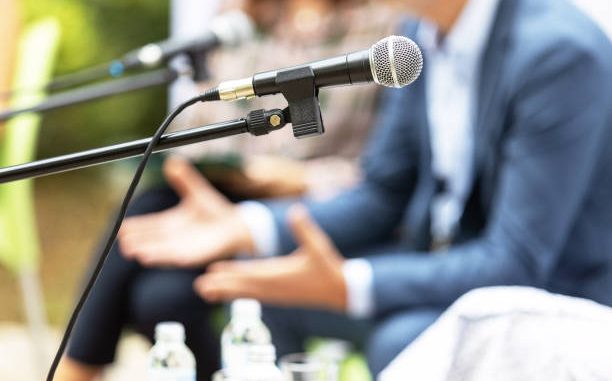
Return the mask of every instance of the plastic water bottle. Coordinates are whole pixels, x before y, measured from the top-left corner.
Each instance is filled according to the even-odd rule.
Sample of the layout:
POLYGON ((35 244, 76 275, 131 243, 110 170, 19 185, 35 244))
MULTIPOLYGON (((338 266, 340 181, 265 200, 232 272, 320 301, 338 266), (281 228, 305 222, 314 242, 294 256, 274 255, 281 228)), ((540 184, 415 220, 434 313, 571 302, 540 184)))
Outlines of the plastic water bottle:
POLYGON ((158 324, 155 329, 155 344, 152 348, 149 354, 149 381, 196 381, 196 364, 194 356, 185 343, 185 331, 182 324, 175 322, 164 322, 158 324))
POLYGON ((244 368, 248 361, 247 356, 248 348, 253 345, 271 344, 271 333, 261 320, 261 307, 260 303, 252 299, 238 299, 233 302, 231 306, 231 320, 225 328, 222 334, 221 345, 222 352, 221 357, 223 369, 230 371, 235 369, 238 370, 244 368))
POLYGON ((213 376, 212 381, 285 381, 283 373, 275 364, 276 357, 275 352, 275 347, 271 344, 253 344, 248 347, 246 351, 246 363, 244 367, 236 369, 222 369, 216 372, 213 376))

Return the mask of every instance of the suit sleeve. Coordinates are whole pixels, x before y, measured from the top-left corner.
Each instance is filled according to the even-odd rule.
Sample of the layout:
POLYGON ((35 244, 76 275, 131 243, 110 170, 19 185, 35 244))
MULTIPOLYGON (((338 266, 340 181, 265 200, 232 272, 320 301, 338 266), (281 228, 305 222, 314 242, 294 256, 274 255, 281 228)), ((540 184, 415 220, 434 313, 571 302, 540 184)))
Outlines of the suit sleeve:
POLYGON ((602 56, 566 46, 550 51, 531 66, 523 84, 518 84, 509 114, 511 124, 503 145, 502 160, 492 208, 487 226, 482 236, 461 246, 456 246, 443 253, 408 253, 401 250, 387 251, 368 258, 373 270, 373 291, 376 314, 384 314, 394 310, 426 304, 448 305, 467 291, 479 287, 498 285, 525 285, 538 287, 545 285, 556 264, 585 195, 603 144, 609 125, 611 74, 602 56))
MULTIPOLYGON (((365 155, 362 162, 365 179, 356 187, 330 200, 323 202, 304 201, 312 216, 330 236, 342 252, 349 252, 353 249, 377 243, 391 236, 399 224, 415 183, 416 171, 415 149, 409 147, 419 147, 413 139, 418 139, 417 132, 412 126, 406 115, 409 90, 388 90, 382 95, 380 112, 365 155)), ((280 253, 287 253, 295 248, 295 243, 286 223, 286 212, 289 202, 268 204, 274 216, 276 223, 280 253)))

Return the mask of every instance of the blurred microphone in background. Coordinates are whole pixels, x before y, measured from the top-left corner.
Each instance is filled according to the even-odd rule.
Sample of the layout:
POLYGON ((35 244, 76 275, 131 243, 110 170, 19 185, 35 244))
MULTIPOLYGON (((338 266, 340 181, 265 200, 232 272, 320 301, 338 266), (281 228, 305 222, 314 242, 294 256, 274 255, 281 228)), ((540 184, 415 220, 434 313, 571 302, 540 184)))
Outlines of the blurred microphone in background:
POLYGON ((172 37, 166 40, 147 44, 131 51, 108 64, 104 64, 58 77, 45 87, 50 91, 56 91, 87 84, 98 80, 121 77, 131 72, 158 67, 169 62, 173 59, 180 56, 182 60, 174 65, 177 73, 185 73, 199 81, 208 78, 207 57, 211 51, 221 48, 236 47, 254 37, 254 26, 250 18, 244 12, 237 10, 232 10, 214 17, 206 23, 195 23, 197 30, 185 37, 172 37))
MULTIPOLYGON (((111 71, 116 70, 117 74, 124 70, 153 67, 169 60, 180 54, 195 55, 194 59, 206 60, 204 55, 213 49, 221 47, 235 47, 254 37, 254 26, 248 16, 242 12, 236 10, 214 17, 206 27, 200 27, 200 32, 190 37, 174 38, 159 42, 148 44, 127 54, 112 64, 111 71)), ((196 65, 201 63, 195 61, 196 65)))

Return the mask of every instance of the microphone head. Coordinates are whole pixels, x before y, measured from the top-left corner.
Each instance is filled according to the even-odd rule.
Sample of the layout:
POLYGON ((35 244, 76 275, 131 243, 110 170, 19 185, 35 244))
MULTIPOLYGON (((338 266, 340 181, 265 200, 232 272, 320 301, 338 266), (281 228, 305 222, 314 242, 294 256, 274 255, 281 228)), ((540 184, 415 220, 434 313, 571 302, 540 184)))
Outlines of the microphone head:
POLYGON ((253 38, 255 34, 255 27, 253 21, 243 12, 236 10, 232 11, 226 12, 214 18, 211 22, 210 30, 215 34, 223 46, 236 47, 253 38))
POLYGON ((389 36, 374 44, 370 50, 370 66, 374 80, 378 84, 388 87, 400 88, 408 85, 414 82, 419 76, 423 67, 423 59, 421 51, 417 44, 409 38, 401 36, 389 36))

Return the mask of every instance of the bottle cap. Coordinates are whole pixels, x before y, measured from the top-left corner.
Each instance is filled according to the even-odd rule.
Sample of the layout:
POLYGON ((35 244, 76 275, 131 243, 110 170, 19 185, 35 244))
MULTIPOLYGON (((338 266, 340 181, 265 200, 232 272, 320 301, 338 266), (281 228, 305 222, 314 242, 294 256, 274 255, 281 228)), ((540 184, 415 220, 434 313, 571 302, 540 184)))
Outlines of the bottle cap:
POLYGON ((261 318, 261 304, 257 300, 251 299, 238 299, 233 301, 231 305, 231 311, 232 317, 250 317, 261 318))
POLYGON ((169 341, 185 341, 185 331, 184 327, 181 323, 177 322, 161 322, 156 325, 155 332, 155 337, 156 341, 164 340, 169 341))

